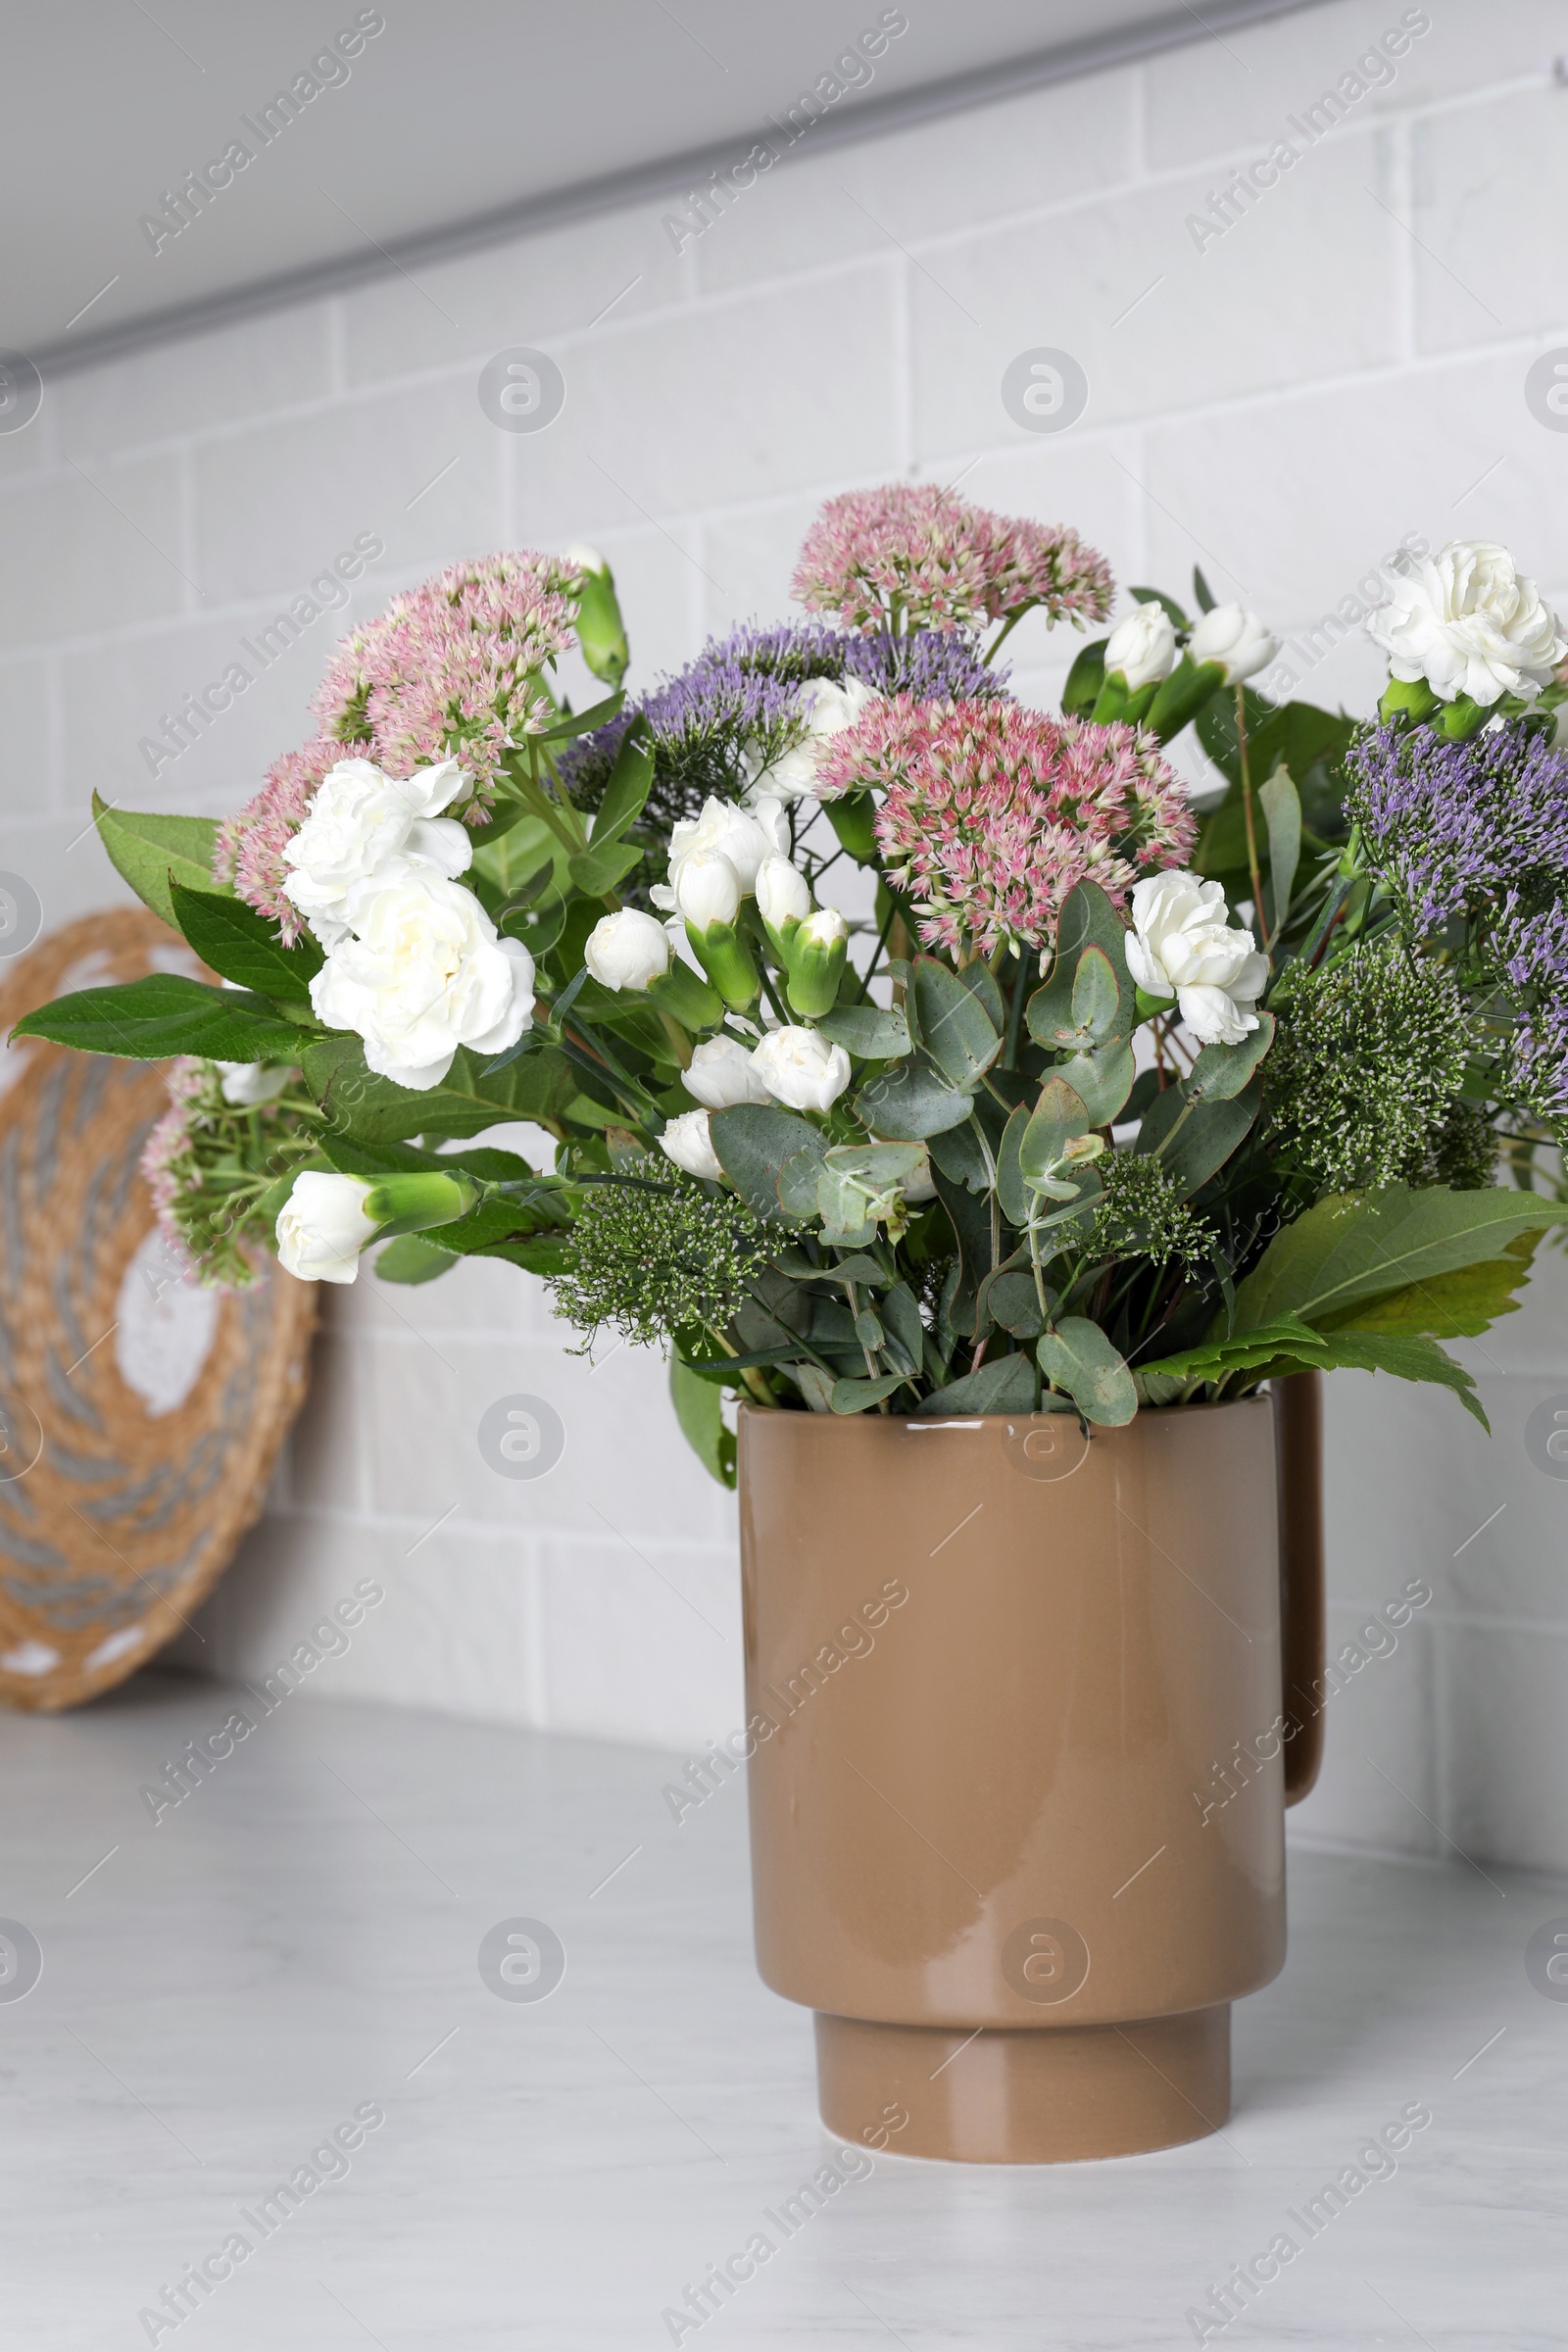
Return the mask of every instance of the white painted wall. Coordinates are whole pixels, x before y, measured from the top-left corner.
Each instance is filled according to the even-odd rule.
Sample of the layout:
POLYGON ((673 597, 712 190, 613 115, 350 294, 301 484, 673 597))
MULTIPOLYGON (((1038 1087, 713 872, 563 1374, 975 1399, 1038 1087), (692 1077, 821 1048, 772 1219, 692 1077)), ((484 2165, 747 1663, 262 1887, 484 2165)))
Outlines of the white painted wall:
MULTIPOLYGON (((298 738, 336 621, 324 616, 155 782, 137 744, 361 532, 386 543, 358 610, 464 553, 592 536, 615 562, 643 681, 737 616, 783 614, 793 549, 824 493, 891 475, 952 480, 999 507, 1077 523, 1129 578, 1184 588, 1193 564, 1292 631, 1315 623, 1408 531, 1501 537, 1560 599, 1568 592, 1568 444, 1526 412, 1525 368, 1568 329, 1558 229, 1568 199, 1568 95, 1549 73, 1561 17, 1543 0, 1440 10, 1396 71, 1225 233, 1199 250, 1185 220, 1400 19, 1396 0, 1344 0, 1250 32, 779 169, 677 256, 657 206, 559 230, 62 380, 27 433, 0 440, 0 739, 7 751, 0 857, 33 881, 54 923, 117 895, 84 818, 89 787, 130 804, 223 811, 254 791, 267 760, 298 738), (566 410, 536 438, 495 430, 474 395, 483 362, 514 343, 545 346, 566 373, 566 410), (1089 413, 1057 440, 1014 426, 998 397, 1004 363, 1035 345, 1066 347, 1089 371, 1089 413)), ((316 1389, 269 1515, 203 1617, 207 1665, 261 1672, 364 1574, 389 1595, 315 1688, 681 1745, 729 1727, 740 1703, 733 1506, 685 1454, 655 1363, 620 1352, 596 1370, 568 1354, 530 1278, 478 1264, 417 1293, 363 1284, 329 1298, 316 1389), (492 1399, 518 1390, 551 1396, 569 1430, 564 1462, 538 1486, 501 1482, 477 1456, 474 1426, 492 1399)), ((1332 1386, 1330 1499, 1337 1638, 1418 1575, 1436 1593, 1399 1644, 1333 1704, 1325 1784, 1297 1822, 1304 1833, 1377 1847, 1568 1866, 1568 1604, 1561 1562, 1567 1490, 1529 1465, 1520 1435, 1532 1406, 1568 1383, 1560 1264, 1520 1315, 1472 1351, 1497 1434, 1489 1446, 1448 1398, 1343 1375, 1332 1386)), ((1375 665, 1352 645, 1313 668, 1306 691, 1366 708, 1375 665)), ((1024 690, 1054 692, 1071 649, 1029 622, 1014 641, 1024 690)))

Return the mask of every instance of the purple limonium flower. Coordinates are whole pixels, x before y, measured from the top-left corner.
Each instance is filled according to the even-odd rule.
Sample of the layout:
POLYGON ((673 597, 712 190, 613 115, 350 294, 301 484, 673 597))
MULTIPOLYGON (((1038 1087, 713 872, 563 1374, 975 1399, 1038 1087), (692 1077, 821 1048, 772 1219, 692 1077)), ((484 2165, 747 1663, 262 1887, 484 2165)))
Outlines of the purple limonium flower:
POLYGON ((961 632, 920 631, 902 638, 851 635, 820 623, 789 623, 765 629, 750 623, 710 644, 684 670, 659 684, 606 726, 572 743, 559 760, 564 783, 578 803, 591 808, 601 797, 621 741, 636 714, 647 719, 656 755, 656 776, 648 804, 651 819, 662 828, 698 814, 707 797, 739 800, 755 770, 772 763, 804 740, 808 731, 798 691, 807 680, 854 677, 885 694, 902 693, 923 701, 1009 699, 1005 670, 988 669, 973 639, 961 632))
POLYGON ((1493 966, 1521 1016, 1513 1044, 1512 1076, 1521 1098, 1544 1118, 1559 1123, 1568 1117, 1568 906, 1561 898, 1533 913, 1524 910, 1517 892, 1508 893, 1496 914, 1491 941, 1493 966))
POLYGON ((1456 917, 1485 915, 1511 890, 1534 902, 1558 896, 1568 882, 1568 755, 1552 749, 1538 730, 1514 724, 1490 729, 1466 742, 1453 743, 1428 727, 1369 729, 1354 741, 1346 759, 1350 780, 1346 808, 1362 832, 1369 866, 1396 888, 1418 931, 1435 932, 1456 917))

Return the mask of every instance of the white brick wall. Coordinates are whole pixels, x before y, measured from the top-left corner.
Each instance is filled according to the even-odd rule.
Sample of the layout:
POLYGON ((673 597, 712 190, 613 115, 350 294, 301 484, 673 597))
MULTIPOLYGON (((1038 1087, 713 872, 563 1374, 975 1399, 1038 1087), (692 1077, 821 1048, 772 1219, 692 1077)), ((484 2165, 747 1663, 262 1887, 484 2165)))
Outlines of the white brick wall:
MULTIPOLYGON (((800 531, 826 491, 898 473, 954 480, 986 502, 1078 524, 1129 578, 1185 588, 1193 562, 1288 629, 1311 624, 1408 531, 1503 537, 1559 599, 1568 593, 1568 445, 1526 413, 1524 370, 1568 325, 1556 233, 1568 192, 1568 96, 1549 74, 1561 16, 1544 0, 1439 11, 1396 73, 1224 235, 1198 252, 1184 221, 1399 18, 1396 0, 1343 0, 1255 30, 830 154, 801 153, 677 257, 653 206, 583 222, 81 373, 51 389, 31 430, 0 442, 0 723, 8 752, 0 856, 32 878, 54 922, 116 896, 83 815, 90 786, 133 804, 224 810, 254 790, 265 761, 298 738, 337 618, 322 619, 154 784, 137 741, 361 531, 386 542, 357 611, 462 553, 594 537, 615 562, 644 680, 737 616, 780 614, 800 531), (1011 424, 997 391, 1005 362, 1032 344, 1066 346, 1089 371, 1090 410, 1058 440, 1011 424), (569 387, 562 417, 533 438, 493 430, 474 397, 483 362, 515 342, 548 348, 569 387)), ((529 1278, 476 1265, 432 1288, 331 1296, 314 1397, 268 1518, 204 1617, 208 1664, 259 1671, 363 1573, 380 1576, 390 1595, 321 1687, 594 1732, 689 1744, 736 1720, 740 1665, 732 1506, 685 1455, 656 1365, 621 1352, 595 1371, 566 1354, 529 1278), (502 1483, 477 1457, 474 1425, 495 1396, 530 1389, 555 1398, 569 1430, 564 1462, 540 1485, 502 1483)), ((1568 1382, 1560 1260, 1473 1356, 1497 1431, 1489 1446, 1447 1398, 1343 1375, 1332 1386, 1330 1512, 1337 1637, 1417 1575, 1436 1592, 1392 1658, 1370 1664, 1331 1711, 1328 1769, 1301 1831, 1416 1855, 1466 1852, 1568 1867, 1562 1745, 1568 1652, 1562 1540, 1568 1490, 1531 1468, 1520 1439, 1531 1406, 1568 1382)), ((1314 668, 1305 691, 1365 709, 1375 664, 1351 643, 1314 668)), ((1023 690, 1053 693, 1072 649, 1029 622, 1013 641, 1023 690)))

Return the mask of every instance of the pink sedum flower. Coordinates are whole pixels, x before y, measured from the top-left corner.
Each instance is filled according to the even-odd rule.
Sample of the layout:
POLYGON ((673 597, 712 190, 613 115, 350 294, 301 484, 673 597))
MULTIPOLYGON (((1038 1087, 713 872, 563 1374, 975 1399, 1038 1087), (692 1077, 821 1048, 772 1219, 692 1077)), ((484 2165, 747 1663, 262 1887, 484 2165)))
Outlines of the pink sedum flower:
POLYGON ((890 877, 912 897, 924 945, 990 956, 1004 939, 1041 949, 1052 941, 1062 901, 1082 879, 1099 882, 1119 907, 1142 873, 1185 862, 1197 841, 1198 823, 1183 788, 1149 735, 1131 726, 1054 718, 1015 705, 981 701, 922 705, 903 697, 879 706, 825 749, 818 788, 824 799, 871 788, 884 794, 875 821, 876 835, 890 877))
POLYGON ((541 684, 541 672, 573 643, 580 571, 558 558, 526 552, 495 555, 452 567, 417 589, 394 599, 387 612, 341 642, 313 706, 328 732, 349 740, 368 739, 377 764, 396 778, 454 755, 477 779, 470 818, 481 816, 492 777, 508 749, 548 726, 557 714, 541 684))
POLYGON ((473 778, 473 790, 459 813, 471 825, 482 820, 498 766, 509 748, 549 725, 556 714, 540 675, 573 641, 580 568, 553 556, 501 553, 455 566, 393 602, 385 612, 339 643, 313 707, 323 723, 315 740, 274 763, 260 794, 219 830, 215 877, 278 925, 286 945, 303 935, 304 918, 283 892, 289 869, 283 855, 326 773, 341 760, 364 757, 396 780, 455 756, 473 778))
POLYGON ((849 628, 868 635, 892 626, 944 630, 976 629, 987 620, 1008 619, 1040 605, 1052 620, 1069 616, 1079 625, 1106 617, 1114 590, 1107 562, 1066 526, 1047 526, 974 507, 939 485, 890 484, 832 498, 807 535, 792 585, 793 596, 809 610, 834 613, 849 628))

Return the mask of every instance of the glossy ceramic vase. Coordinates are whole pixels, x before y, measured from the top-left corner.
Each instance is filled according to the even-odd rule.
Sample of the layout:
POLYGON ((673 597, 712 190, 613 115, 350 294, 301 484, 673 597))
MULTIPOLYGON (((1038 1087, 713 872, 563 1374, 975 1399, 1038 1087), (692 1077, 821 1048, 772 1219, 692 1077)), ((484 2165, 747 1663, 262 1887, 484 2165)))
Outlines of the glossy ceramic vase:
POLYGON ((1230 2109, 1230 2004, 1274 1978, 1285 1959, 1284 1811, 1316 1776, 1322 1620, 1318 1375, 1279 1383, 1275 1397, 1139 1414, 1130 1426, 1085 1437, 1071 1415, 934 1421, 742 1410, 740 1459, 755 1918, 760 1971, 773 1990, 815 2011, 821 2116, 837 2137, 909 2156, 1024 2164, 1127 2154, 1193 2140, 1223 2126, 1230 2109))

